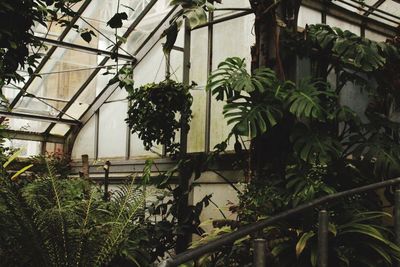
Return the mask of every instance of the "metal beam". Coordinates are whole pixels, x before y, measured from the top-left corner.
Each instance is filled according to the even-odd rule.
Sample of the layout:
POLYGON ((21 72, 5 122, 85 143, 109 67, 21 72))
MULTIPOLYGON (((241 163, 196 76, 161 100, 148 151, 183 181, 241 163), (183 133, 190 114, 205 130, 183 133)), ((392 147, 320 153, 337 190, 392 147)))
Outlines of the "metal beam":
POLYGON ((0 111, 0 116, 11 118, 28 119, 32 120, 48 122, 53 123, 58 123, 70 125, 79 125, 80 123, 79 121, 75 120, 52 117, 49 117, 41 115, 29 114, 16 112, 0 111))
POLYGON ((386 1, 384 0, 378 0, 377 2, 372 5, 369 9, 369 10, 364 13, 364 16, 369 16, 371 14, 386 1))
POLYGON ((214 20, 200 25, 193 28, 192 30, 194 30, 213 25, 241 17, 254 13, 253 10, 249 9, 246 9, 246 11, 236 13, 228 16, 224 16, 224 17, 218 19, 214 19, 214 20))
MULTIPOLYGON (((81 94, 95 77, 100 72, 101 68, 98 68, 92 72, 83 84, 77 91, 71 99, 67 105, 65 105, 58 116, 59 117, 61 118, 68 110, 81 94)), ((130 34, 142 20, 145 16, 151 9, 156 3, 159 0, 152 0, 144 9, 136 19, 134 20, 130 26, 126 31, 122 37, 127 38, 130 34)), ((105 57, 98 65, 98 67, 102 67, 103 66, 107 63, 110 58, 111 57, 105 57)), ((122 43, 120 41, 112 48, 111 53, 114 53, 122 43)), ((52 130, 55 125, 56 124, 51 124, 46 130, 45 132, 48 133, 52 130)))
MULTIPOLYGON (((57 47, 53 45, 49 50, 36 68, 33 74, 24 85, 22 89, 10 104, 9 108, 11 109, 14 108, 25 92, 29 87, 40 72, 47 62, 51 57, 55 51, 57 47)), ((77 12, 76 16, 72 19, 69 25, 65 27, 65 28, 58 38, 58 40, 63 41, 66 36, 72 28, 72 27, 83 13, 92 1, 93 0, 85 0, 82 5, 77 12)))
MULTIPOLYGON (((160 39, 160 37, 164 30, 162 26, 167 23, 168 17, 176 13, 177 8, 174 8, 174 12, 169 12, 159 25, 157 26, 157 30, 152 32, 150 36, 145 40, 146 45, 140 47, 140 50, 136 51, 135 55, 138 61, 134 65, 135 68, 141 61, 152 49, 157 43, 160 39)), ((85 112, 81 117, 80 120, 82 123, 82 125, 85 125, 95 113, 107 100, 118 87, 119 86, 109 86, 107 85, 100 93, 85 112)))
POLYGON ((76 44, 62 41, 56 40, 40 37, 35 37, 44 43, 47 44, 58 47, 74 50, 91 54, 100 55, 121 59, 129 61, 134 61, 135 59, 134 57, 127 55, 121 54, 99 49, 81 45, 76 44))
POLYGON ((32 132, 26 132, 22 131, 10 130, 6 129, 5 131, 4 129, 5 136, 6 138, 11 139, 26 140, 30 141, 47 142, 63 144, 64 142, 64 138, 60 136, 52 135, 50 135, 46 136, 40 133, 32 132))
POLYGON ((400 29, 394 27, 360 14, 355 13, 345 8, 336 5, 330 2, 325 1, 311 0, 303 0, 301 5, 321 12, 324 11, 327 13, 326 14, 355 25, 360 26, 364 25, 366 29, 391 37, 396 35, 400 33, 400 29))

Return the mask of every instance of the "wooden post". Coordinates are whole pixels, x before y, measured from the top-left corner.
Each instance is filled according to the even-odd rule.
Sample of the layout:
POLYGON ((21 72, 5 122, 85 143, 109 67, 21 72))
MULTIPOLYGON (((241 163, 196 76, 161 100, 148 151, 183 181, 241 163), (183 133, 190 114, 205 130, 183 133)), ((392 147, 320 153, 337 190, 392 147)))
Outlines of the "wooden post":
POLYGON ((89 158, 87 154, 81 156, 82 158, 82 175, 84 179, 89 179, 89 158))

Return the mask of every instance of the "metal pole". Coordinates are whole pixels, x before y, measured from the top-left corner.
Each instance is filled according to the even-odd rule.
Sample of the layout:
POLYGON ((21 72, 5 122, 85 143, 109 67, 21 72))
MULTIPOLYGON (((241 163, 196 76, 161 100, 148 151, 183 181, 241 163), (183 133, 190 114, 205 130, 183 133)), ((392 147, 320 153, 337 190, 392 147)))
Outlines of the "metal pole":
MULTIPOLYGON (((397 186, 395 192, 395 197, 394 216, 394 220, 396 239, 396 244, 399 245, 400 245, 400 190, 399 186, 397 186)), ((400 261, 397 261, 395 266, 400 267, 400 261)))
POLYGON ((318 267, 327 267, 328 265, 328 237, 329 217, 328 213, 326 210, 322 210, 320 211, 319 212, 319 218, 318 239, 318 267))
POLYGON ((253 256, 253 266, 256 267, 266 267, 266 240, 262 238, 256 238, 258 239, 254 239, 253 244, 254 251, 253 256))
POLYGON ((105 201, 109 201, 109 193, 108 189, 109 183, 109 173, 110 165, 111 165, 110 161, 106 161, 104 166, 103 167, 104 171, 105 171, 104 188, 104 193, 103 200, 105 201))
MULTIPOLYGON (((211 103, 212 95, 211 91, 207 91, 206 94, 206 109, 205 130, 205 150, 204 148, 205 153, 209 153, 210 151, 211 121, 211 103)), ((208 43, 207 64, 207 79, 212 72, 213 62, 213 24, 208 25, 208 43)), ((213 11, 209 11, 209 17, 208 22, 210 22, 211 23, 214 19, 214 15, 213 11)))

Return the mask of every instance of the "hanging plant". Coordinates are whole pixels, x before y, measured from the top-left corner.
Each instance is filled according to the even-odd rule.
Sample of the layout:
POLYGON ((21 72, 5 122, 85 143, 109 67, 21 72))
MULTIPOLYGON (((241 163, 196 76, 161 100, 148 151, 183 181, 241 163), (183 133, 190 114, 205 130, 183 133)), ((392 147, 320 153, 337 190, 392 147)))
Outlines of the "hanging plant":
POLYGON ((146 150, 150 150, 153 145, 157 144, 161 144, 165 145, 165 151, 175 156, 179 150, 179 142, 175 141, 177 131, 182 129, 189 131, 189 123, 191 119, 191 107, 193 99, 189 91, 195 84, 187 86, 169 79, 159 83, 150 83, 134 89, 128 90, 128 99, 131 103, 126 121, 131 129, 132 133, 137 133, 140 139, 142 140, 146 150))

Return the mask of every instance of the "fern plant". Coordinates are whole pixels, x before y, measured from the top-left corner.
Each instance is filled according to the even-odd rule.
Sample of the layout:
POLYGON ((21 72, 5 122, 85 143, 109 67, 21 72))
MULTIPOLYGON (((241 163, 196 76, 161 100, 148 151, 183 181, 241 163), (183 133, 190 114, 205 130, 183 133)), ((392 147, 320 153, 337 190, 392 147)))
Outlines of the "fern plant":
MULTIPOLYGON (((107 266, 119 258, 125 258, 134 266, 141 266, 140 259, 136 259, 131 255, 123 255, 124 248, 132 235, 141 225, 145 195, 143 191, 132 182, 121 187, 110 202, 102 202, 101 193, 97 187, 82 179, 58 179, 52 166, 48 164, 48 175, 30 182, 22 180, 11 179, 4 168, 0 177, 0 219, 2 226, 0 233, 0 255, 5 266, 107 266)), ((137 252, 142 249, 136 247, 137 252)))

